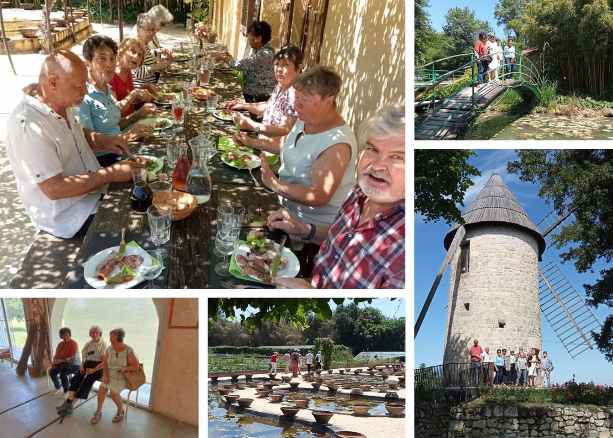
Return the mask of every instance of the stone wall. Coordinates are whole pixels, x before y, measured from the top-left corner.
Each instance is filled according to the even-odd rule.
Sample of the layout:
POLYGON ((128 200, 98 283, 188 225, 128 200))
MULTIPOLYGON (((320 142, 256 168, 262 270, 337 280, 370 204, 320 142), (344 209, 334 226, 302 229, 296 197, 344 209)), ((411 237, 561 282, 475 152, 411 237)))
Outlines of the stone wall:
POLYGON ((463 363, 469 360, 468 351, 473 339, 477 339, 483 348, 488 347, 494 356, 497 348, 505 348, 516 351, 520 346, 526 351, 531 348, 541 349, 541 337, 540 314, 538 298, 538 247, 536 239, 530 234, 515 227, 492 224, 481 224, 468 228, 465 240, 470 243, 468 272, 460 272, 459 260, 461 251, 457 251, 451 262, 446 348, 444 359, 444 363, 463 363))
POLYGON ((522 438, 526 437, 551 438, 569 437, 584 438, 613 438, 613 407, 554 405, 543 406, 503 405, 490 403, 480 406, 455 406, 450 408, 443 406, 417 404, 415 411, 415 438, 422 438, 482 438, 487 437, 522 438))

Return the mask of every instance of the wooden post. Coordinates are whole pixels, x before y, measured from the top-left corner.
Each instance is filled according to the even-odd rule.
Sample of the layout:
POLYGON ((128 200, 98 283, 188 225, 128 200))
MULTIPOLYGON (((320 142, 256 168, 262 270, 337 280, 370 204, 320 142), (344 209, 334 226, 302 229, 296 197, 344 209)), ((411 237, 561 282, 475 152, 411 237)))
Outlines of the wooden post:
POLYGON ((324 38, 325 34, 325 28, 328 10, 329 0, 324 0, 324 4, 322 12, 323 16, 322 15, 322 20, 319 38, 318 45, 316 49, 315 64, 319 64, 320 60, 321 48, 324 38))
POLYGON ((6 38, 6 34, 3 16, 2 6, 0 2, 0 18, 1 36, 3 40, 3 44, 11 66, 14 75, 16 75, 16 71, 14 66, 9 48, 8 42, 6 38))
POLYGON ((17 367, 17 374, 23 376, 28 368, 28 359, 31 355, 31 376, 42 376, 51 363, 51 351, 49 333, 48 299, 44 298, 24 298, 23 300, 26 319, 27 331, 27 336, 25 345, 17 367))
POLYGON ((123 5, 122 4, 122 0, 117 0, 118 15, 119 35, 120 42, 123 41, 123 13, 122 9, 123 5))
POLYGON ((50 20, 50 14, 53 4, 53 0, 45 0, 45 4, 43 10, 44 31, 45 35, 45 41, 47 46, 46 48, 47 54, 51 54, 53 50, 53 34, 51 29, 50 20))

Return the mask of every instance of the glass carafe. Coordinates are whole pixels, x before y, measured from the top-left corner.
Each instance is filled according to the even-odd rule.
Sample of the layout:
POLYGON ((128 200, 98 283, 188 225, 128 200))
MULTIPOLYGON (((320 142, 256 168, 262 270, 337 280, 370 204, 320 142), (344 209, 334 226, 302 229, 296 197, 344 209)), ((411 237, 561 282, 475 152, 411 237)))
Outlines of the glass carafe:
POLYGON ((133 185, 130 197, 130 201, 132 209, 139 212, 146 212, 148 208, 152 204, 153 194, 147 183, 147 174, 145 168, 133 168, 132 171, 133 185))
POLYGON ((180 191, 186 191, 187 178, 190 168, 190 164, 189 159, 187 155, 187 145, 181 143, 180 148, 180 155, 175 165, 172 175, 172 184, 174 189, 180 191))
POLYGON ((204 204, 210 200, 212 191, 212 184, 209 172, 207 167, 208 147, 211 145, 205 144, 203 145, 192 145, 192 155, 193 161, 187 177, 187 192, 193 195, 197 200, 198 204, 204 204))

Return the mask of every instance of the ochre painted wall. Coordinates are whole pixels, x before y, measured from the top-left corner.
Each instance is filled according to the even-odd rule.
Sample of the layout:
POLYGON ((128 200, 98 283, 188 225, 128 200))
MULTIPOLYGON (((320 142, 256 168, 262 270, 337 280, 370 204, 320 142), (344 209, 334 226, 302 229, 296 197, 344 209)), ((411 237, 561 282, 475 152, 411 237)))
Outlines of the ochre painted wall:
MULTIPOLYGON (((387 104, 404 103, 405 85, 405 9, 403 0, 329 0, 328 11, 320 56, 320 64, 331 66, 342 76, 343 85, 338 101, 340 112, 348 123, 355 129, 379 108, 387 104)), ((233 56, 242 56, 247 41, 240 33, 240 12, 241 0, 216 0, 213 25, 233 56)), ((273 46, 279 48, 280 4, 278 0, 262 0, 261 17, 273 25, 273 46)), ((295 0, 291 41, 299 47, 304 14, 302 0, 295 0)))
MULTIPOLYGON (((158 365, 155 384, 153 388, 153 403, 152 410, 172 418, 194 425, 198 425, 198 329, 186 329, 168 328, 168 322, 170 309, 169 298, 160 313, 160 324, 158 354, 158 365)), ((193 317, 197 318, 197 300, 193 300, 196 304, 190 307, 195 311, 193 317)))
POLYGON ((343 79, 343 85, 338 101, 341 113, 345 119, 354 129, 383 105, 394 103, 404 103, 405 87, 405 33, 404 29, 405 17, 405 2, 396 0, 353 0, 350 7, 346 0, 329 0, 329 5, 320 59, 320 64, 334 67, 343 79))

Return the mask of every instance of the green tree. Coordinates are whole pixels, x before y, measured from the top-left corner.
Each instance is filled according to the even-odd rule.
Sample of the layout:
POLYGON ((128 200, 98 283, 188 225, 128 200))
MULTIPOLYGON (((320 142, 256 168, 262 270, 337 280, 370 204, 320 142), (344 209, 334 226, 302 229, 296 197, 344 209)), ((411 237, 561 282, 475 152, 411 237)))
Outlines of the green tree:
MULTIPOLYGON (((539 196, 552 203, 558 215, 573 211, 574 220, 562 226, 553 239, 556 246, 565 251, 560 254, 564 261, 573 261, 578 272, 592 271, 597 263, 602 262, 606 266, 599 271, 600 277, 595 283, 584 285, 587 296, 587 302, 594 307, 601 305, 613 307, 613 269, 611 265, 613 258, 613 149, 593 150, 573 150, 566 149, 553 151, 543 150, 528 150, 518 151, 519 159, 508 164, 508 171, 519 174, 521 180, 540 184, 539 196)), ((613 312, 606 319, 600 332, 593 334, 599 350, 613 363, 613 312)))
MULTIPOLYGON (((332 317, 330 301, 338 305, 342 304, 345 300, 344 298, 308 298, 286 299, 264 298, 209 298, 208 303, 209 318, 215 319, 221 316, 234 317, 237 310, 241 310, 240 317, 241 321, 249 326, 258 326, 264 321, 271 321, 275 322, 283 320, 305 329, 313 318, 326 319, 332 317), (249 309, 250 315, 244 314, 249 309)), ((372 302, 372 298, 352 298, 354 302, 372 302)))
POLYGON ((550 79, 558 81, 561 89, 567 92, 584 92, 591 95, 600 96, 613 92, 612 80, 613 76, 610 66, 613 59, 613 4, 608 0, 534 0, 527 2, 520 21, 519 32, 524 36, 527 46, 537 49, 544 53, 546 72, 550 79))
POLYGON ((525 6, 526 0, 498 0, 495 9, 494 14, 497 20, 497 24, 503 26, 508 34, 512 31, 518 36, 521 23, 521 19, 525 6))
POLYGON ((427 10, 429 4, 429 0, 415 0, 415 56, 416 64, 419 65, 426 63, 426 53, 430 44, 431 37, 434 32, 431 26, 428 15, 427 10))
MULTIPOLYGON (((487 21, 480 20, 476 17, 475 12, 467 7, 463 8, 454 7, 447 12, 446 19, 446 23, 443 27, 443 31, 450 41, 452 54, 456 55, 471 52, 475 41, 480 32, 491 32, 492 28, 487 21)), ((462 63, 466 62, 465 59, 462 63)))
POLYGON ((434 221, 443 220, 449 223, 462 221, 461 213, 457 206, 458 204, 464 206, 463 202, 466 191, 473 185, 471 177, 480 175, 479 170, 468 163, 468 159, 475 154, 471 150, 452 150, 418 149, 415 152, 415 210, 424 216, 426 221, 434 221))

